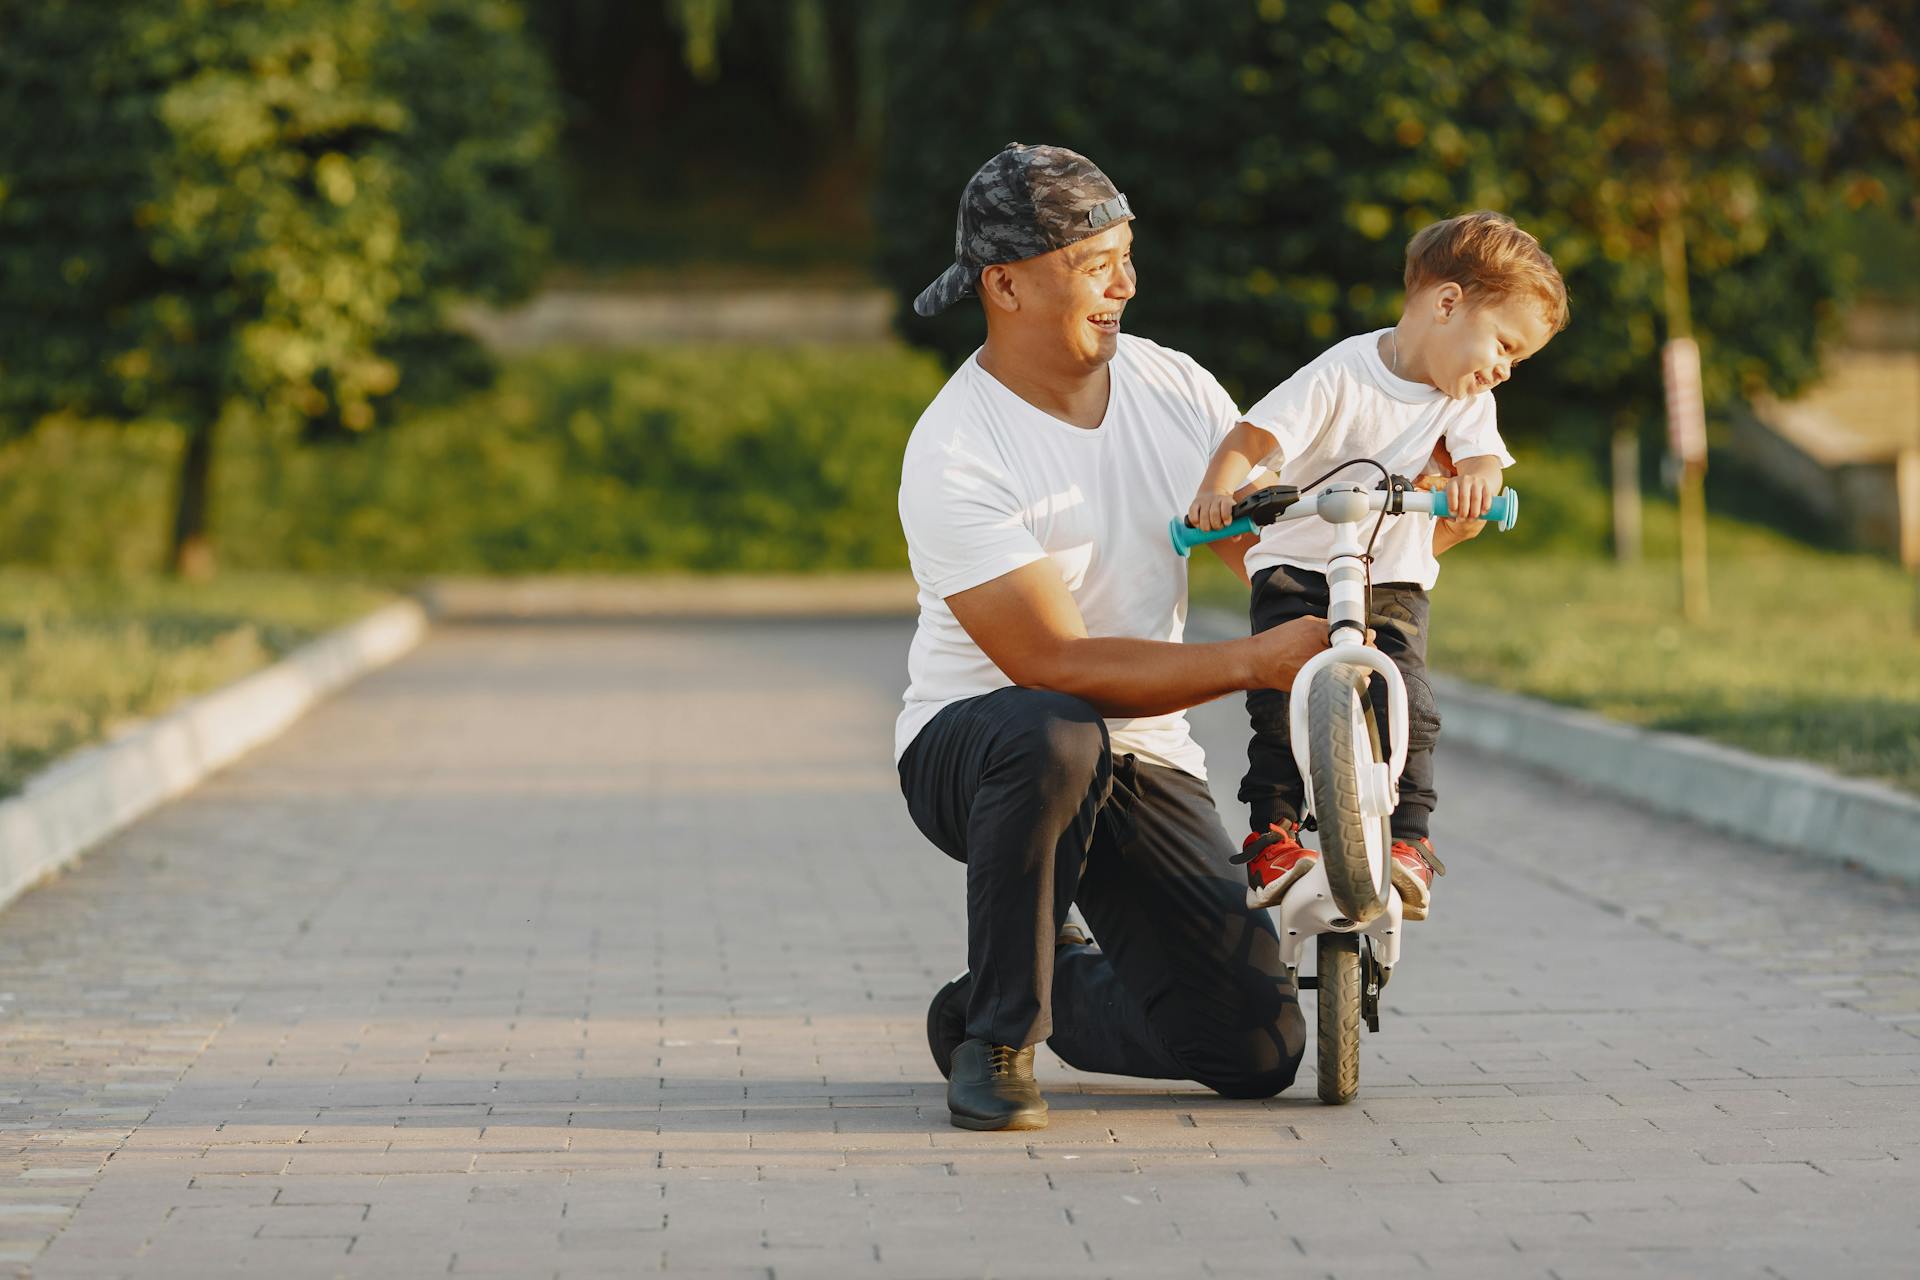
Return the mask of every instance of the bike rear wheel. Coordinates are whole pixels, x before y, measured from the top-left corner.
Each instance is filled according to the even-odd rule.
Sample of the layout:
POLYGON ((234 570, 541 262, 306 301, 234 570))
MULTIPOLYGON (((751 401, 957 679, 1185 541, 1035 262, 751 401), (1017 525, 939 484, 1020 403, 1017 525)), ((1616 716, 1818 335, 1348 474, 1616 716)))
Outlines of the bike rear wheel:
POLYGON ((1359 937, 1353 934, 1323 933, 1317 939, 1317 1025, 1316 1058, 1319 1098, 1323 1103, 1341 1105, 1351 1101, 1357 1092, 1359 1077, 1359 1027, 1362 1010, 1362 972, 1359 937))
POLYGON ((1344 917, 1366 925, 1386 910, 1390 883, 1389 820, 1385 815, 1367 816, 1363 811, 1360 769, 1378 767, 1385 759, 1371 703, 1366 694, 1367 668, 1346 664, 1332 664, 1315 671, 1308 695, 1312 734, 1309 751, 1314 808, 1322 854, 1333 898, 1344 917))

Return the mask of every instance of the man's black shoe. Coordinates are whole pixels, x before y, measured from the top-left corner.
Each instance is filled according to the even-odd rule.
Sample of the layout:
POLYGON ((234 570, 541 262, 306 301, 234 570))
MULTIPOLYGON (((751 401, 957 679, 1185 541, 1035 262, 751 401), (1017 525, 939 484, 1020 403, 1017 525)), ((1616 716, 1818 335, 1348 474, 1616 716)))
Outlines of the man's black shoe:
POLYGON ((948 1093, 950 1120, 955 1127, 983 1131, 1043 1129, 1047 1123, 1047 1107, 1033 1074, 1034 1046, 1016 1049, 971 1038, 954 1050, 948 1093))
MULTIPOLYGON (((927 1019, 927 1034, 930 1051, 943 1078, 950 1078, 953 1052, 966 1038, 965 1015, 972 979, 970 972, 963 972, 938 990, 930 1004, 927 1019)), ((1070 920, 1062 925, 1056 939, 1056 948, 1071 945, 1090 945, 1090 939, 1078 924, 1070 920)))

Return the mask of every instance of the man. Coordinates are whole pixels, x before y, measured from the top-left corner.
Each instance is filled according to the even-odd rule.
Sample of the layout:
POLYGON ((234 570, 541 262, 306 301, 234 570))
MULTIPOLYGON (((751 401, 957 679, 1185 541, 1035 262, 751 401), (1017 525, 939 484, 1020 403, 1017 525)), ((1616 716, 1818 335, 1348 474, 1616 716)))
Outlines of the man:
MULTIPOLYGON (((967 866, 969 970, 937 994, 929 1013, 929 1047, 946 1075, 952 1123, 979 1130, 1042 1128, 1047 1111, 1032 1072, 1033 1047, 1044 1039, 1070 1065, 1107 1073, 1195 1080, 1231 1097, 1269 1097, 1292 1082, 1303 1052, 1304 1026, 1268 914, 1248 908, 1232 848, 1204 785, 1204 756, 1189 735, 1183 709, 1238 690, 1285 687, 1326 638, 1324 619, 1303 618, 1240 641, 1185 646, 1186 575, 1164 532, 1239 412, 1217 381, 1188 357, 1119 331, 1135 287, 1129 203, 1088 159, 1059 147, 1010 145, 973 175, 960 200, 955 262, 914 303, 925 316, 973 294, 986 316, 987 341, 954 375, 918 421, 904 459, 899 505, 921 602, 895 751, 910 813, 926 837, 967 866), (1098 944, 1062 927, 1077 900, 1098 944)), ((1241 576, 1245 544, 1215 544, 1241 576)))

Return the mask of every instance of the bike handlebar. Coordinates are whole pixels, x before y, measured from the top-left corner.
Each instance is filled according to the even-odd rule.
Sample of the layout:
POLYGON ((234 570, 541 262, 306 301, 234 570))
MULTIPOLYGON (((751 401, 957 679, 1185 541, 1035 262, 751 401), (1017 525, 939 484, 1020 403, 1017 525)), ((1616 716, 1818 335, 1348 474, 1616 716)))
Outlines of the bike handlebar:
MULTIPOLYGON (((1319 500, 1334 493, 1353 494, 1353 486, 1337 486, 1307 499, 1291 486, 1269 486, 1249 495, 1233 508, 1234 519, 1220 530, 1202 531, 1187 524, 1184 516, 1174 516, 1169 523, 1169 533, 1175 552, 1184 559, 1195 546, 1255 532, 1258 527, 1281 520, 1320 515, 1319 500)), ((1378 511, 1396 500, 1400 512, 1427 512, 1440 519, 1448 516, 1445 491, 1403 490, 1396 492, 1383 489, 1365 492, 1367 510, 1378 511)), ((1519 496, 1510 486, 1494 498, 1482 519, 1499 531, 1510 531, 1517 523, 1519 496)))
MULTIPOLYGON (((1492 499, 1486 512, 1481 519, 1494 526, 1495 531, 1505 532, 1512 529, 1517 522, 1519 501, 1517 492, 1508 486, 1492 499)), ((1437 490, 1431 493, 1432 501, 1431 514, 1437 518, 1446 518, 1448 514, 1445 491, 1437 490)))

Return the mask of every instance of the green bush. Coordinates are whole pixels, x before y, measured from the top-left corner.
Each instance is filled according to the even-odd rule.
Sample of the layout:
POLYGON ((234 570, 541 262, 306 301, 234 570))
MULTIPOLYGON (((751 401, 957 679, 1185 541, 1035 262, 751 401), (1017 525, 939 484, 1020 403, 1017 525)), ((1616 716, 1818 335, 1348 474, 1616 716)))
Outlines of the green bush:
MULTIPOLYGON (((1137 210, 1140 295, 1128 308, 1128 327, 1199 357, 1244 400, 1258 395, 1338 338, 1397 318, 1405 240, 1428 221, 1478 207, 1502 208, 1539 236, 1563 267, 1574 293, 1572 326, 1527 371, 1582 402, 1656 418, 1663 279, 1654 240, 1664 207, 1679 205, 1711 394, 1724 397, 1751 381, 1790 391, 1812 373, 1815 341, 1846 292, 1850 262, 1830 224, 1836 207, 1896 189, 1864 169, 1913 160, 1913 69, 1890 14, 1859 5, 1787 23, 1766 0, 1691 6, 1525 0, 1141 0, 1127 5, 903 5, 889 41, 877 212, 883 276, 909 299, 951 261, 954 206, 967 176, 1008 140, 1067 144, 1103 165, 1137 210)), ((906 335, 956 356, 980 340, 977 306, 931 323, 903 316, 906 335)))
MULTIPOLYGON (((436 572, 657 571, 792 571, 902 567, 906 562, 896 512, 900 458, 910 428, 943 381, 935 360, 894 346, 849 349, 672 348, 620 354, 552 352, 510 363, 497 387, 342 447, 300 447, 295 428, 249 419, 222 433, 214 504, 226 533, 224 559, 232 568, 399 575, 436 572)), ((65 423, 0 451, 0 543, 11 561, 76 570, 146 571, 162 565, 165 551, 147 514, 163 509, 178 437, 159 429, 125 434, 65 423)))

